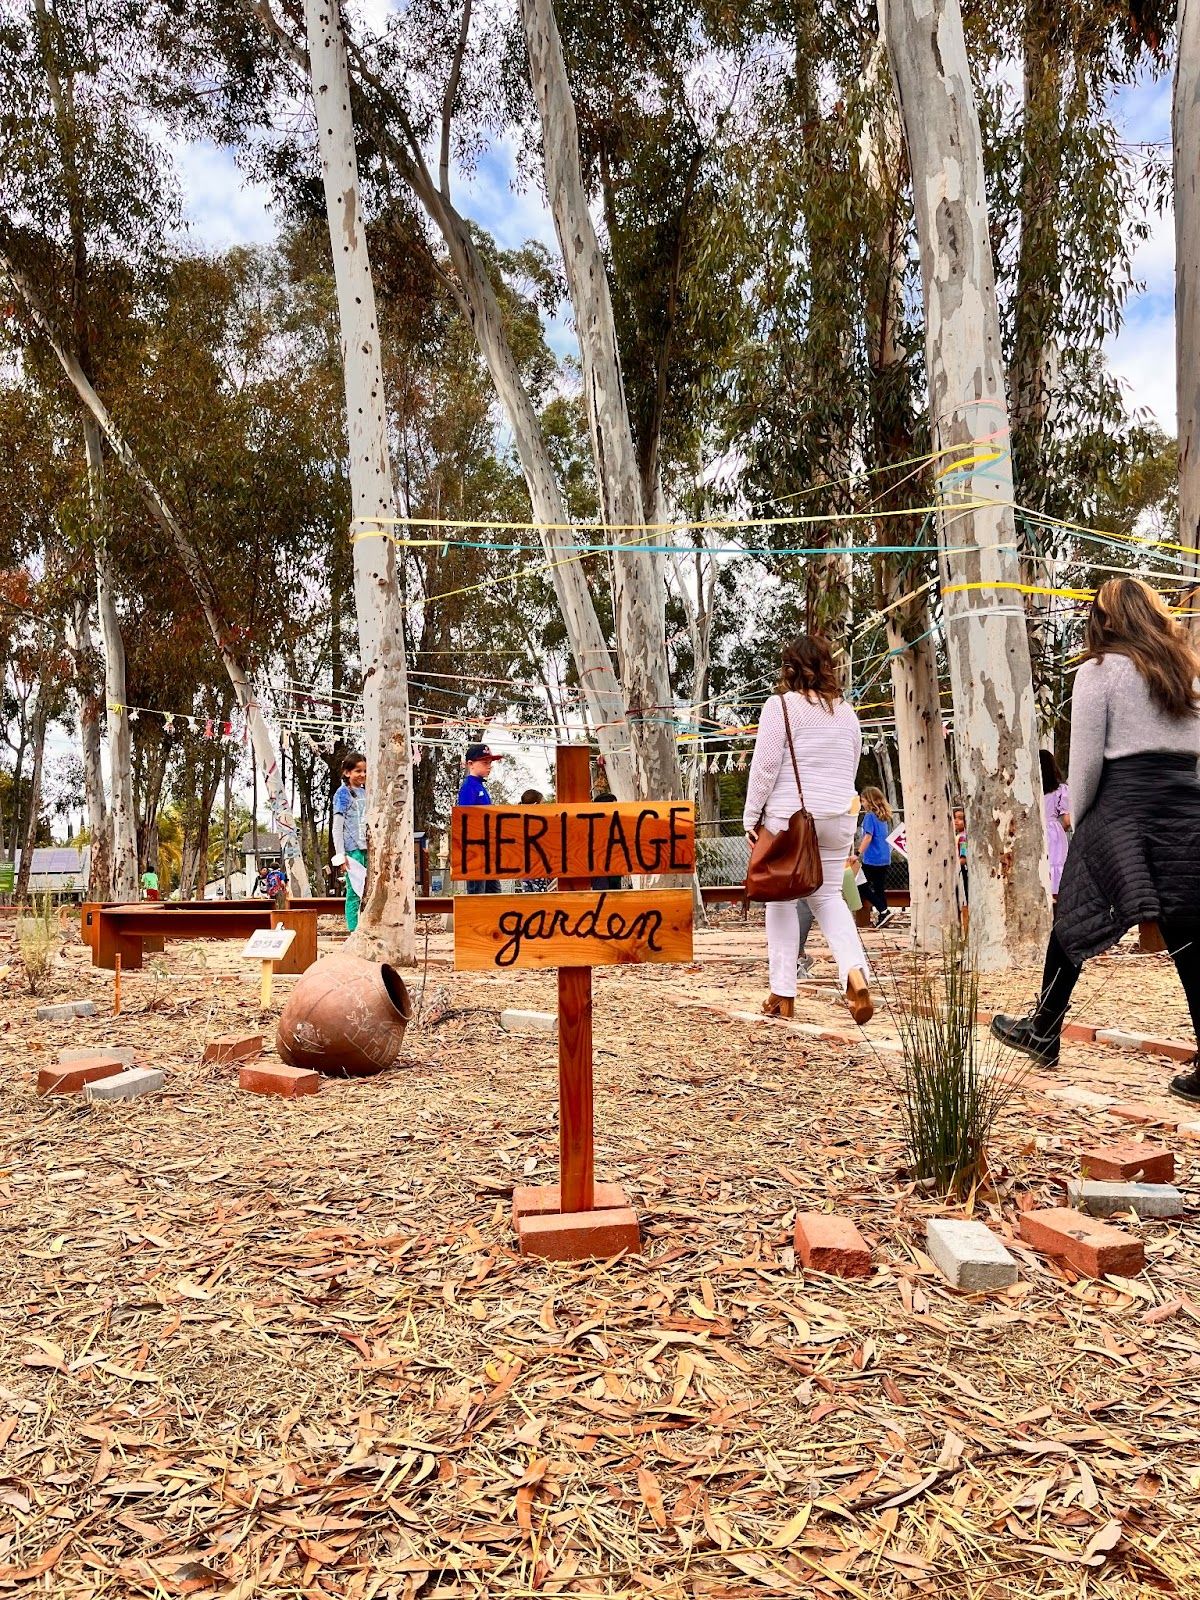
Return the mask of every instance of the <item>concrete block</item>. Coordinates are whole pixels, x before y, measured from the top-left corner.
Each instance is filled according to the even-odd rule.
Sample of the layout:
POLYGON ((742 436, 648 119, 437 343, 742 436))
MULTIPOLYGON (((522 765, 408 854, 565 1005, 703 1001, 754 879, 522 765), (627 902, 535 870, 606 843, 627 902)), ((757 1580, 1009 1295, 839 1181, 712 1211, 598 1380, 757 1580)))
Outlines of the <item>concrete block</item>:
POLYGON ((794 1246, 804 1268, 845 1278, 868 1277, 872 1270, 870 1248, 855 1225, 846 1217, 824 1213, 800 1213, 797 1218, 794 1231, 794 1246))
POLYGON ((1172 1151, 1163 1146, 1128 1140, 1083 1152, 1081 1158, 1081 1175, 1084 1179, 1162 1184, 1173 1182, 1175 1174, 1175 1159, 1172 1151))
POLYGON ((1118 1029, 1101 1029, 1096 1032, 1096 1042, 1140 1051, 1143 1036, 1118 1029))
POLYGON ((88 1101, 126 1099, 160 1091, 164 1083, 164 1071, 155 1069, 135 1068, 120 1072, 113 1076, 89 1083, 85 1089, 85 1097, 88 1101))
POLYGON ((94 1057, 99 1053, 116 1060, 127 1070, 135 1065, 135 1048, 131 1046, 115 1046, 105 1045, 101 1047, 64 1048, 59 1050, 58 1059, 61 1064, 67 1064, 94 1057))
POLYGON ((1008 1287, 1017 1281, 1018 1265, 998 1237, 981 1222, 959 1219, 930 1219, 927 1225, 927 1251, 953 1287, 969 1294, 1008 1287))
POLYGON ((1085 1179, 1068 1181, 1068 1197, 1071 1205, 1091 1216, 1106 1217, 1122 1212, 1133 1211, 1141 1218, 1167 1218, 1181 1216, 1184 1210, 1184 1202, 1180 1190, 1169 1184, 1092 1180, 1085 1179))
POLYGON ((94 1002, 89 1000, 53 1004, 37 1007, 37 1020, 54 1021, 72 1020, 77 1017, 90 1017, 96 1015, 96 1007, 94 1002))
POLYGON ((512 1009, 501 1011, 500 1021, 501 1027, 507 1032, 544 1034, 553 1039, 557 1037, 558 1029, 558 1019, 555 1014, 546 1012, 512 1009))
POLYGON ((1091 1109, 1104 1110, 1113 1104, 1114 1097, 1094 1091, 1072 1087, 1048 1090, 1047 1097, 1069 1105, 1091 1109))
POLYGON ((1020 1236, 1036 1250, 1066 1262, 1079 1273, 1093 1277, 1112 1275, 1134 1276, 1145 1267, 1145 1253, 1141 1240, 1071 1208, 1054 1208, 1022 1213, 1019 1224, 1020 1236))

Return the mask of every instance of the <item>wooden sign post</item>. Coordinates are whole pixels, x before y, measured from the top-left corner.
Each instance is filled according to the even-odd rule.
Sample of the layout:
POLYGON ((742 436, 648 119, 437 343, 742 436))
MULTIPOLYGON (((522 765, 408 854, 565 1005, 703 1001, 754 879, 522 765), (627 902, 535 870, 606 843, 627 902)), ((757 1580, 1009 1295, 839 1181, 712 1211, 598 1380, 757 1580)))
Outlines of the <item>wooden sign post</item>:
POLYGON ((273 928, 255 930, 241 953, 244 958, 259 958, 261 965, 260 1008, 265 1011, 271 1004, 274 964, 285 956, 295 938, 295 930, 280 925, 273 928))
POLYGON ((451 823, 450 875, 459 880, 554 877, 559 893, 463 896, 455 899, 455 967, 460 970, 558 967, 560 1184, 516 1188, 512 1219, 524 1253, 559 1259, 578 1259, 641 1250, 638 1221, 619 1185, 594 1181, 592 1042, 592 965, 693 960, 693 911, 691 890, 629 891, 592 888, 594 878, 692 872, 695 863, 694 808, 690 803, 600 804, 590 802, 590 759, 587 747, 557 747, 556 804, 521 807, 455 807, 451 823))

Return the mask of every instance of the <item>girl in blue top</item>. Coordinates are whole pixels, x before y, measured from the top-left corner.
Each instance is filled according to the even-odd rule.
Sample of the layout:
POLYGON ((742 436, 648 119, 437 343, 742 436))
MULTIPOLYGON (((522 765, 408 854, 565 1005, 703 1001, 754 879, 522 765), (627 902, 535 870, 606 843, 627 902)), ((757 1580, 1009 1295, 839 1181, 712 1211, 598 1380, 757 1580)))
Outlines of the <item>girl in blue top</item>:
POLYGON ((892 853, 888 835, 894 817, 882 792, 877 787, 868 787, 862 791, 861 800, 864 807, 860 853, 860 862, 866 883, 862 890, 863 898, 875 906, 877 913, 876 927, 882 927, 891 919, 892 913, 888 909, 886 891, 887 870, 891 862, 892 853))
POLYGON ((367 809, 366 772, 366 758, 358 752, 349 752, 342 762, 342 782, 333 799, 333 865, 345 867, 345 918, 348 931, 353 932, 357 927, 361 897, 365 884, 367 857, 366 815, 367 809))

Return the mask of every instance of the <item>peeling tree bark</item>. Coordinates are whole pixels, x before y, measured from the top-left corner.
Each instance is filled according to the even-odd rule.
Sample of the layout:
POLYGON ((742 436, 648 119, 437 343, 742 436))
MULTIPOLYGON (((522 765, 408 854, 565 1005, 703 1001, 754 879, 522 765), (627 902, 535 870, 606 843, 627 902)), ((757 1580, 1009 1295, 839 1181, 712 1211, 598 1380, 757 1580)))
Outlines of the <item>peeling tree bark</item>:
MULTIPOLYGON (((953 824, 949 768, 941 705, 937 653, 928 591, 896 555, 881 559, 881 588, 887 609, 886 629, 909 860, 911 934, 917 949, 936 954, 958 926, 961 885, 953 824)), ((866 180, 879 197, 881 222, 872 243, 874 257, 866 308, 870 355, 873 425, 881 461, 910 460, 916 449, 899 329, 903 324, 903 273, 909 245, 900 224, 899 190, 904 172, 902 133, 890 84, 880 100, 874 131, 865 153, 866 180)), ((885 542, 917 534, 917 518, 887 520, 885 542)), ((885 68, 881 50, 870 67, 873 77, 885 68)))
POLYGON ((198 599, 238 703, 248 722, 257 762, 267 789, 274 829, 280 834, 282 851, 296 893, 309 894, 307 873, 299 854, 296 828, 281 782, 278 757, 273 740, 240 658, 231 644, 221 618, 218 599, 196 549, 168 502, 150 479, 77 360, 58 335, 32 283, 4 249, 0 247, 0 264, 33 320, 41 330, 84 405, 100 427, 114 455, 120 461, 156 521, 170 539, 182 569, 198 599))
MULTIPOLYGON (((639 788, 625 721, 625 699, 593 601, 587 570, 572 551, 576 541, 541 427, 507 337, 496 293, 467 223, 452 201, 449 179, 449 140, 455 101, 456 72, 452 70, 442 109, 441 165, 436 180, 428 167, 405 109, 351 46, 356 74, 389 108, 385 118, 364 95, 360 102, 363 122, 388 160, 392 160, 442 236, 453 272, 446 273, 430 260, 473 331, 512 432, 564 624, 586 711, 600 749, 609 783, 619 799, 635 799, 639 788)), ((300 75, 310 77, 307 55, 274 16, 267 0, 242 0, 243 5, 262 23, 300 75)), ((461 56, 470 24, 470 0, 465 0, 459 44, 461 56)))
POLYGON ((138 853, 133 778, 132 728, 128 717, 125 652, 115 597, 115 576, 107 542, 107 522, 101 428, 92 414, 85 411, 83 419, 93 531, 93 544, 99 621, 104 663, 107 741, 109 753, 111 838, 110 897, 120 901, 136 901, 139 897, 138 853))
MULTIPOLYGON (((1045 451, 1059 379, 1058 348, 1051 332, 1061 290, 1060 246, 1055 201, 1061 166, 1060 107, 1063 90, 1063 50, 1035 0, 1026 0, 1023 30, 1023 128, 1025 147, 1020 202, 1021 221, 1015 306, 1015 349, 1009 387, 1016 500, 1032 509, 1047 512, 1045 451)), ((1053 595, 1035 594, 1025 596, 1039 729, 1049 737, 1058 716, 1055 696, 1057 665, 1053 658, 1053 595)), ((1028 568, 1032 585, 1054 587, 1053 561, 1034 553, 1032 540, 1028 568)))
POLYGON ((44 679, 38 689, 32 721, 30 740, 33 762, 29 783, 28 799, 22 834, 21 856, 14 887, 14 902, 20 904, 27 902, 40 808, 45 743, 49 717, 48 692, 44 679))
POLYGON ((1179 459, 1179 541, 1192 555, 1184 571, 1193 584, 1189 624, 1193 640, 1200 647, 1200 0, 1179 0, 1173 111, 1174 211, 1176 244, 1176 365, 1179 459))
POLYGON ((646 541, 640 470, 626 403, 609 284, 583 186, 575 109, 551 0, 520 0, 532 84, 541 122, 547 187, 579 338, 585 395, 603 517, 612 530, 616 640, 621 681, 628 703, 629 735, 640 798, 676 798, 682 793, 666 647, 662 576, 655 568, 656 557, 639 548, 646 541))
POLYGON ((1016 549, 1011 458, 972 464, 975 439, 1007 435, 1008 419, 985 196, 981 141, 957 0, 880 0, 879 10, 906 133, 920 248, 925 305, 925 342, 933 444, 943 468, 938 524, 947 649, 955 708, 955 731, 966 802, 971 869, 971 937, 974 956, 984 971, 1039 962, 1050 927, 1049 882, 1029 647, 1019 590, 1021 575, 1016 549))
POLYGON ((100 728, 104 697, 100 687, 102 668, 92 641, 90 602, 86 591, 82 590, 76 595, 72 616, 73 654, 75 665, 89 838, 89 871, 87 894, 89 900, 111 900, 113 896, 111 882, 111 823, 104 786, 100 728))
POLYGON ((356 952, 412 965, 415 961, 415 907, 411 749, 402 608, 396 586, 394 546, 386 520, 395 517, 396 503, 390 458, 376 303, 362 212, 343 25, 338 0, 306 0, 305 13, 310 69, 340 322, 354 525, 353 572, 362 669, 366 754, 368 762, 368 873, 357 932, 350 941, 356 952))

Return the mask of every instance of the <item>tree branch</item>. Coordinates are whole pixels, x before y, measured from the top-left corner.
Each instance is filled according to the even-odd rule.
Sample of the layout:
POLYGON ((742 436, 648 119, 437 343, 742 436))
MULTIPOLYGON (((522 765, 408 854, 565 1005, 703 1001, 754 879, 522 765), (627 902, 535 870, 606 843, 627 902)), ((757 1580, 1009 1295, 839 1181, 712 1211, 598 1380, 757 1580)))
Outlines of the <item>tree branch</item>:
POLYGON ((455 52, 443 99, 442 111, 439 171, 439 184, 441 193, 448 198, 449 194, 449 158, 451 125, 455 101, 460 81, 462 64, 469 32, 473 0, 464 0, 460 30, 455 52))

